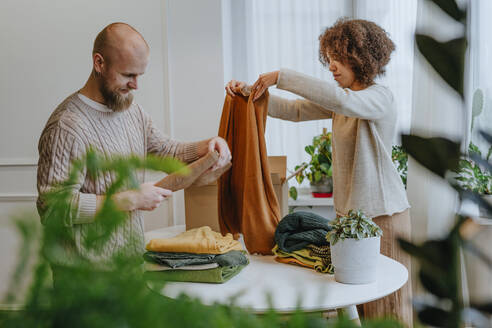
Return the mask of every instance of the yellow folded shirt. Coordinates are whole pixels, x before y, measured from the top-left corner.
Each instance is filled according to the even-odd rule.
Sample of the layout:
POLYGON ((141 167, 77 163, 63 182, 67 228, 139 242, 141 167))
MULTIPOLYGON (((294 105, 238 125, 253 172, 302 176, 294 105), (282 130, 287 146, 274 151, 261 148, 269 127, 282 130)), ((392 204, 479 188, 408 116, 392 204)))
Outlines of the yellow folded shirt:
POLYGON ((310 254, 310 249, 305 248, 291 252, 291 253, 283 251, 279 248, 277 243, 272 250, 272 251, 277 257, 286 259, 289 258, 294 258, 303 263, 306 267, 310 267, 321 273, 325 273, 334 274, 334 268, 332 264, 328 264, 324 263, 322 258, 310 254))
POLYGON ((212 231, 210 227, 206 226, 189 230, 171 238, 160 238, 152 239, 146 246, 147 251, 162 252, 180 252, 200 254, 223 254, 233 250, 243 250, 243 248, 239 242, 233 239, 233 235, 229 233, 224 236, 217 232, 212 231))

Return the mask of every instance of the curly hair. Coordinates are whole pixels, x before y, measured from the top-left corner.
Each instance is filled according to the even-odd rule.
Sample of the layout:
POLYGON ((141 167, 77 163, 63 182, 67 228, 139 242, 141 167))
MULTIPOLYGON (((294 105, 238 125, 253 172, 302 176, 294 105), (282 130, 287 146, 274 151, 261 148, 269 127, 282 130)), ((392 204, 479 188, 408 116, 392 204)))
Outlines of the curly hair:
POLYGON ((325 30, 319 37, 320 44, 319 51, 319 58, 321 63, 328 68, 329 60, 328 56, 346 65, 348 64, 354 73, 356 80, 365 85, 372 84, 375 77, 385 73, 385 65, 389 62, 391 53, 396 47, 389 37, 386 31, 374 23, 366 20, 357 19, 353 20, 343 18, 336 21, 334 25, 325 29, 325 30))

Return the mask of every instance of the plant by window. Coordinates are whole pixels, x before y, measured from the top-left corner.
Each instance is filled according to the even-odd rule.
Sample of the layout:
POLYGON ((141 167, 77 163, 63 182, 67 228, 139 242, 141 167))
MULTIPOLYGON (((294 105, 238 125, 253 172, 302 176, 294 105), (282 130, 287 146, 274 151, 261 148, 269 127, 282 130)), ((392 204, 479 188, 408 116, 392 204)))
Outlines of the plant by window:
POLYGON ((392 160, 395 165, 403 183, 406 188, 407 185, 407 179, 408 159, 408 155, 405 151, 402 146, 394 145, 392 148, 392 160))
MULTIPOLYGON (((312 157, 309 163, 303 162, 302 164, 295 166, 296 176, 296 180, 300 185, 306 177, 311 183, 316 183, 332 177, 332 132, 327 132, 327 128, 323 128, 322 134, 314 137, 312 144, 305 147, 305 151, 312 157)), ((291 198, 296 199, 298 194, 296 187, 292 186, 289 191, 291 198)))
MULTIPOLYGON (((482 157, 482 153, 477 146, 470 142, 468 150, 468 156, 459 160, 459 169, 455 172, 459 174, 456 178, 461 188, 481 194, 487 195, 492 194, 492 176, 490 172, 483 168, 471 158, 473 155, 482 157)), ((492 154, 492 147, 490 146, 486 159, 488 162, 492 154)))
POLYGON ((332 245, 336 244, 339 240, 343 240, 347 238, 351 238, 359 240, 364 238, 377 237, 382 235, 382 229, 376 224, 361 211, 350 210, 348 215, 337 218, 330 223, 332 230, 327 235, 327 239, 332 245))

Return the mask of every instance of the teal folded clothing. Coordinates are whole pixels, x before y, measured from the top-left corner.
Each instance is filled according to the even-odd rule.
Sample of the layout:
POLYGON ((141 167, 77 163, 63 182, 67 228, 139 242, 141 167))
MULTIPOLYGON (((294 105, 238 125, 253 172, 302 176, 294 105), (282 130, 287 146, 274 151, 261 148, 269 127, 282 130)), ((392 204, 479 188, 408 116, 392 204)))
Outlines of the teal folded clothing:
POLYGON ((166 265, 172 268, 176 268, 189 265, 199 265, 213 263, 213 259, 215 258, 215 254, 203 254, 181 253, 169 253, 148 251, 144 253, 144 259, 149 262, 156 263, 162 265, 166 265))
POLYGON ((245 253, 244 251, 240 251, 234 250, 223 254, 218 255, 214 258, 214 262, 218 264, 218 265, 222 267, 231 266, 243 266, 248 264, 249 262, 248 258, 245 253))
POLYGON ((180 267, 174 268, 172 268, 168 266, 146 261, 144 261, 144 271, 155 271, 176 270, 203 270, 208 269, 215 268, 219 266, 217 263, 213 263, 194 265, 188 265, 180 267))
POLYGON ((275 232, 275 242, 282 251, 287 252, 291 252, 303 249, 308 245, 312 244, 319 246, 329 245, 329 243, 326 239, 326 235, 331 229, 329 224, 329 220, 314 213, 299 211, 286 215, 279 223, 275 232))
POLYGON ((147 251, 144 255, 144 259, 149 262, 156 263, 162 265, 166 265, 172 268, 177 268, 190 265, 199 265, 212 263, 216 263, 222 267, 244 265, 248 264, 248 259, 244 252, 235 250, 222 254, 205 254, 183 253, 171 253, 147 251))
POLYGON ((220 266, 216 268, 203 270, 170 270, 154 272, 146 272, 145 276, 148 280, 155 281, 163 281, 186 282, 213 283, 223 283, 229 280, 240 272, 246 265, 238 265, 236 266, 220 266))

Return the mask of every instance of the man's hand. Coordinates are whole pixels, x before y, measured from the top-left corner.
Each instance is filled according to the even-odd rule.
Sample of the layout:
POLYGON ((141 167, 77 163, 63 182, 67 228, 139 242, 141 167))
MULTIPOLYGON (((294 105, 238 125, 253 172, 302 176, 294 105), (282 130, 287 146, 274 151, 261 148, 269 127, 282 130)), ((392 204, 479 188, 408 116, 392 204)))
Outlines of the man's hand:
POLYGON ((140 185, 140 188, 137 190, 130 190, 115 194, 113 197, 113 199, 119 209, 125 211, 139 210, 143 210, 150 211, 156 209, 162 202, 167 197, 171 196, 172 192, 169 190, 154 186, 154 182, 148 182, 140 185))
POLYGON ((253 97, 253 101, 255 101, 271 86, 277 84, 278 79, 279 71, 272 71, 274 72, 265 73, 260 75, 257 81, 253 84, 251 92, 252 92, 253 97))
POLYGON ((219 154, 219 159, 216 164, 212 167, 212 171, 220 168, 224 166, 231 161, 232 157, 232 156, 227 143, 223 138, 217 136, 210 139, 208 143, 208 152, 214 151, 214 150, 218 152, 219 154))

